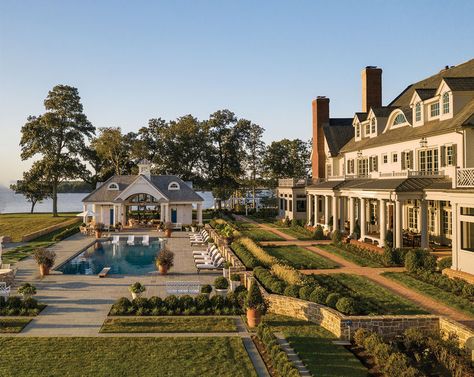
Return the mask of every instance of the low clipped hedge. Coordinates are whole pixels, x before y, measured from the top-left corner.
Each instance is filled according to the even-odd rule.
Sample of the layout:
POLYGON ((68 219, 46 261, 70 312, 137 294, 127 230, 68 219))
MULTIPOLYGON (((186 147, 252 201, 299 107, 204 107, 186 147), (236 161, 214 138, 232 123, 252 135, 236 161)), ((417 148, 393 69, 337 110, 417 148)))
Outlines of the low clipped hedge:
POLYGON ((445 291, 450 292, 457 295, 465 298, 471 301, 474 301, 474 284, 467 283, 468 282, 458 278, 450 278, 438 272, 433 272, 425 270, 418 270, 415 272, 407 272, 410 276, 416 279, 432 285, 445 291))
POLYGON ((271 361, 272 366, 281 376, 290 377, 297 377, 301 376, 298 370, 294 365, 289 359, 287 355, 281 348, 278 343, 277 339, 269 327, 262 323, 257 327, 257 336, 263 344, 271 361))
POLYGON ((2 296, 0 299, 0 316, 35 316, 39 314, 42 309, 46 306, 38 303, 38 301, 31 297, 25 299, 19 296, 10 296, 7 300, 2 296))
POLYGON ((272 293, 283 294, 287 286, 286 282, 273 275, 268 269, 261 267, 256 267, 253 271, 255 277, 263 286, 268 292, 272 293))
POLYGON ((200 294, 194 297, 188 295, 180 296, 170 295, 163 299, 156 296, 150 298, 140 297, 133 300, 123 297, 117 300, 113 305, 110 311, 109 315, 129 315, 134 316, 151 315, 155 316, 178 315, 240 315, 244 313, 243 306, 246 295, 246 291, 244 287, 238 287, 235 292, 228 293, 226 297, 215 295, 210 297, 206 294, 200 294))
POLYGON ((68 228, 65 229, 59 233, 53 236, 52 241, 56 242, 67 238, 79 232, 80 230, 78 224, 75 225, 75 226, 68 228))
POLYGON ((231 247, 234 252, 241 261, 245 266, 246 268, 250 269, 254 269, 255 267, 262 266, 262 263, 251 253, 242 245, 237 241, 234 241, 231 245, 231 247))

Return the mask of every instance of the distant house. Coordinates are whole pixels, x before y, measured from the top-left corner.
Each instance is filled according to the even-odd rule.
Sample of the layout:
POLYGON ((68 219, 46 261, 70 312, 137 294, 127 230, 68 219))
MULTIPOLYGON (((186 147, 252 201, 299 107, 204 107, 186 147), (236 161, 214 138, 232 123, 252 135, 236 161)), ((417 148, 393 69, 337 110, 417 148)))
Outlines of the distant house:
POLYGON ((95 214, 94 218, 96 222, 100 222, 110 226, 119 223, 124 225, 129 224, 131 219, 137 219, 142 215, 152 213, 162 221, 185 225, 192 224, 193 204, 197 210, 196 222, 202 225, 202 204, 204 199, 193 190, 190 184, 173 175, 150 175, 151 164, 146 160, 139 163, 139 175, 115 175, 98 187, 91 193, 83 199, 84 211, 90 210, 95 214))

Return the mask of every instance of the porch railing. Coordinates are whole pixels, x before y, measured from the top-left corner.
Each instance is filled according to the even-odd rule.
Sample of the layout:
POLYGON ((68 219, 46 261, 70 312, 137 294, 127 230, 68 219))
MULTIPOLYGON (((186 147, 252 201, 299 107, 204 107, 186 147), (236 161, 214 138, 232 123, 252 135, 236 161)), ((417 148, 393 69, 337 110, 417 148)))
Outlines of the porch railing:
POLYGON ((474 187, 474 168, 460 168, 462 169, 457 169, 456 174, 456 183, 457 187, 474 187))
POLYGON ((311 179, 305 178, 284 178, 278 180, 278 186, 281 187, 303 187, 307 185, 308 184, 312 184, 311 179))
POLYGON ((424 171, 408 170, 406 171, 396 171, 388 172, 384 173, 380 172, 379 175, 380 178, 399 177, 404 177, 417 178, 415 177, 421 178, 419 177, 425 178, 444 177, 446 173, 442 170, 438 171, 424 171))

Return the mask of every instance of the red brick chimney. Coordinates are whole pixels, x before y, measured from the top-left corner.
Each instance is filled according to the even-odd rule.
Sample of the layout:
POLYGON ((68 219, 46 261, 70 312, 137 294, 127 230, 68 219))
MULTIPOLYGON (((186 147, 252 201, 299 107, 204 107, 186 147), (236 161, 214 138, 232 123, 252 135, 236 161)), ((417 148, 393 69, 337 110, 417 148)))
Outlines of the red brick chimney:
POLYGON ((323 96, 319 96, 314 100, 312 102, 312 126, 313 130, 312 141, 312 178, 325 178, 325 160, 326 158, 324 148, 324 139, 323 126, 329 125, 329 99, 323 96))
POLYGON ((368 112, 371 107, 377 108, 382 106, 382 69, 374 66, 368 66, 362 70, 362 112, 368 112))

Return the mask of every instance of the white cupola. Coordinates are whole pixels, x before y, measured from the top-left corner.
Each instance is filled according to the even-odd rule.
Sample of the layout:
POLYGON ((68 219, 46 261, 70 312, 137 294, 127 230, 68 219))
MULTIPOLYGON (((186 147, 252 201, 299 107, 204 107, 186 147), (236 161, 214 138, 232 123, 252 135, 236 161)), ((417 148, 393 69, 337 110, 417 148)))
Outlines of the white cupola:
POLYGON ((151 164, 148 160, 144 159, 145 160, 141 160, 138 164, 139 172, 139 174, 144 176, 149 179, 151 178, 151 164))

